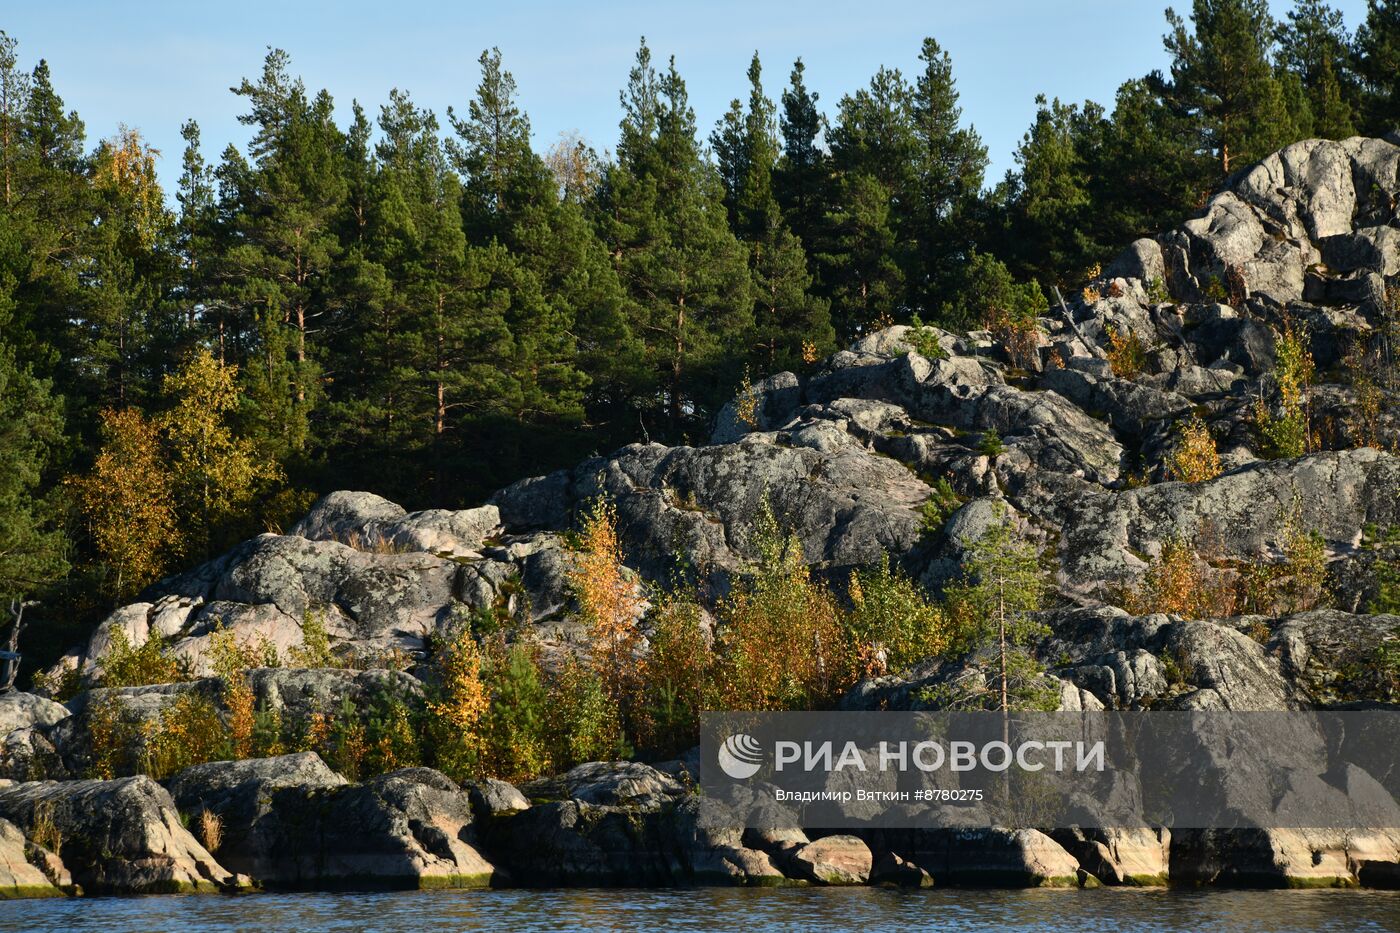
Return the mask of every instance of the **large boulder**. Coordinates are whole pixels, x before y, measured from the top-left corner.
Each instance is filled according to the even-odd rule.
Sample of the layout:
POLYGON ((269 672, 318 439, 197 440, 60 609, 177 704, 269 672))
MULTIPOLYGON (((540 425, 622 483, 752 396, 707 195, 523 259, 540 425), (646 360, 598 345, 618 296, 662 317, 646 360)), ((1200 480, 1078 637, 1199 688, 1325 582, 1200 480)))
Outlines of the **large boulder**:
POLYGON ((486 827, 488 849, 509 872, 513 883, 529 886, 572 885, 666 885, 697 882, 760 885, 783 884, 785 878, 766 853, 744 846, 742 821, 722 803, 705 797, 661 798, 652 796, 632 806, 600 805, 571 800, 537 803, 524 812, 486 827))
POLYGON ((485 540, 500 531, 500 515, 495 505, 463 510, 436 509, 407 513, 399 506, 370 493, 340 491, 329 494, 314 504, 310 512, 292 528, 291 534, 315 540, 336 541, 373 552, 425 552, 453 558, 477 558, 485 540))
POLYGON ((472 808, 467 794, 439 772, 421 768, 393 772, 359 784, 349 784, 311 752, 263 760, 209 763, 188 769, 169 780, 172 794, 186 812, 208 811, 220 819, 225 837, 219 849, 221 858, 266 886, 284 888, 336 888, 357 887, 410 888, 478 887, 490 884, 496 872, 472 843, 472 808))
POLYGON ((1345 552, 1357 546, 1367 525, 1386 527, 1400 520, 1400 457, 1370 448, 1316 453, 1291 460, 1259 461, 1200 483, 1163 483, 1119 491, 1084 489, 1063 497, 1048 496, 1034 511, 1052 510, 1053 521, 1064 530, 1059 549, 1064 585, 1074 592, 1094 596, 1107 583, 1134 583, 1147 565, 1138 555, 1153 557, 1170 538, 1200 542, 1214 549, 1214 557, 1252 560, 1281 552, 1283 532, 1291 515, 1299 527, 1319 532, 1333 552, 1345 552))
POLYGON ((517 788, 508 782, 491 778, 466 781, 463 786, 467 792, 477 819, 483 821, 512 816, 530 808, 531 804, 528 798, 517 788))
POLYGON ((1053 830, 1049 835, 1077 860, 1082 868, 1105 884, 1132 886, 1163 886, 1170 880, 1170 866, 1171 832, 1164 828, 1136 828, 1082 829, 1078 827, 1053 830))
POLYGON ((814 882, 825 885, 841 885, 864 884, 870 879, 872 869, 873 857, 869 846, 860 838, 849 835, 834 835, 821 838, 800 847, 791 854, 790 861, 801 875, 814 882))
MULTIPOLYGON (((742 569, 751 553, 746 541, 766 501, 780 520, 800 538, 807 560, 841 568, 876 562, 885 551, 908 551, 919 539, 918 506, 929 497, 929 489, 904 466, 854 445, 830 452, 777 445, 772 434, 750 434, 737 444, 700 448, 630 445, 607 457, 585 461, 574 472, 569 491, 571 509, 604 493, 616 503, 619 525, 629 542, 628 552, 643 571, 657 579, 669 579, 675 552, 682 549, 696 566, 713 568, 720 576, 742 569)), ((498 496, 497 502, 513 501, 519 491, 514 486, 498 496)), ((501 505, 509 522, 510 507, 501 505)))
POLYGON ((800 397, 800 382, 797 376, 788 371, 767 377, 727 403, 716 416, 716 423, 710 439, 711 445, 733 443, 752 431, 768 431, 786 425, 796 411, 800 397))
POLYGON ((1198 688, 1178 698, 1176 704, 1179 708, 1197 710, 1263 711, 1288 709, 1295 706, 1290 686, 1281 675, 1278 664, 1257 641, 1231 627, 1207 621, 1185 621, 1170 625, 1163 632, 1163 654, 1176 660, 1184 677, 1198 688))
MULTIPOLYGON (((173 652, 187 662, 196 676, 212 673, 210 644, 217 631, 228 630, 240 644, 268 645, 284 658, 304 643, 304 625, 313 617, 349 653, 365 664, 398 653, 422 656, 427 639, 462 613, 460 579, 464 566, 453 559, 424 551, 377 547, 360 550, 335 540, 319 540, 296 535, 263 534, 194 571, 161 582, 152 591, 153 600, 120 608, 101 624, 76 658, 84 674, 95 675, 112 647, 114 629, 121 629, 129 646, 138 647, 155 635, 170 641, 173 652)), ((492 591, 479 596, 488 603, 497 595, 492 591)))
POLYGON ((17 781, 36 781, 50 779, 61 779, 71 776, 51 736, 52 729, 38 726, 12 730, 0 740, 0 777, 17 781))
POLYGON ((682 786, 671 776, 642 762, 584 762, 557 778, 544 778, 525 784, 523 790, 528 797, 543 800, 566 798, 596 805, 621 806, 643 806, 663 803, 667 798, 679 796, 683 791, 682 786))
POLYGON ((105 781, 33 782, 0 787, 0 815, 31 835, 42 825, 61 839, 57 853, 71 872, 73 879, 88 894, 159 894, 205 892, 246 888, 249 882, 224 868, 186 829, 170 793, 146 776, 105 781))
POLYGON ((17 691, 10 691, 5 693, 0 693, 0 736, 5 736, 15 730, 51 726, 69 716, 69 710, 61 704, 47 698, 34 694, 17 691))
POLYGON ((294 857, 283 848, 287 841, 273 803, 279 792, 290 789, 296 794, 346 785, 347 780, 327 767, 317 754, 309 752, 257 760, 213 762, 188 768, 164 782, 180 810, 197 817, 206 811, 218 819, 221 829, 218 857, 233 869, 266 883, 280 879, 287 873, 280 863, 294 857))
POLYGON ((402 519, 407 513, 402 507, 373 493, 347 490, 333 492, 319 499, 307 514, 290 529, 290 533, 314 540, 345 541, 355 535, 362 534, 366 527, 376 523, 391 523, 402 519))
POLYGON ((1377 682, 1386 676, 1377 663, 1382 648, 1400 639, 1400 615, 1356 615, 1335 610, 1320 609, 1264 622, 1271 632, 1266 648, 1279 659, 1281 671, 1303 700, 1318 705, 1365 700, 1375 695, 1377 682))
POLYGON ((248 673, 257 707, 275 714, 285 724, 304 724, 315 714, 334 717, 348 706, 360 710, 368 709, 376 700, 390 698, 413 706, 421 700, 424 690, 422 682, 406 672, 382 669, 356 670, 333 668, 259 668, 248 673))
POLYGON ((936 884, 1017 887, 1072 887, 1084 883, 1084 874, 1077 860, 1054 840, 1037 830, 976 829, 948 830, 913 830, 894 835, 890 842, 890 850, 929 873, 936 884))
POLYGON ((43 858, 52 854, 45 852, 37 852, 35 846, 27 841, 18 828, 7 820, 0 819, 0 899, 60 897, 66 893, 30 859, 44 864, 43 858))
POLYGON ((1378 830, 1363 832, 1311 829, 1240 829, 1232 830, 1187 830, 1174 832, 1171 849, 1172 880, 1228 886, 1305 888, 1309 887, 1400 886, 1400 830, 1378 830))

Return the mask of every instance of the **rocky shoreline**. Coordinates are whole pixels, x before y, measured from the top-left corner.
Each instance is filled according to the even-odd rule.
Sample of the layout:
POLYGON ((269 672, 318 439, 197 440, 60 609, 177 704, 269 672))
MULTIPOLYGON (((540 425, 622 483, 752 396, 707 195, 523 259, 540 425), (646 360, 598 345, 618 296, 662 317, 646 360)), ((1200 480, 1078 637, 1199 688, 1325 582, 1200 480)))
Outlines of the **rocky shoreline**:
POLYGON ((741 830, 723 805, 689 790, 690 764, 678 761, 654 767, 634 762, 596 762, 521 788, 494 779, 458 785, 432 768, 409 768, 353 784, 331 770, 312 752, 194 766, 161 783, 144 776, 98 781, 8 783, 0 789, 0 895, 10 897, 281 891, 580 886, 770 885, 841 885, 1047 887, 1150 886, 1182 884, 1264 887, 1400 887, 1400 832, 1380 833, 1365 840, 1312 831, 1192 832, 1057 829, 909 830, 838 834, 741 830), (218 817, 219 836, 204 843, 197 836, 205 812, 218 817))

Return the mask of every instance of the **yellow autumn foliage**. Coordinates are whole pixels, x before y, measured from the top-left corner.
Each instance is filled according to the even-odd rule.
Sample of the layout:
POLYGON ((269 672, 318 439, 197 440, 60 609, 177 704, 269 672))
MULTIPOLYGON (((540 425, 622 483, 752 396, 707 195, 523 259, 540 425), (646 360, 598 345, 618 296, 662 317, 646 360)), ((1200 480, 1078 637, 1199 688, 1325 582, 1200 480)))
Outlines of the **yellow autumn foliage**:
POLYGON ((1206 423, 1198 417, 1193 417, 1185 425, 1182 431, 1181 443, 1169 461, 1169 471, 1172 478, 1189 483, 1201 482, 1213 478, 1221 473, 1221 463, 1214 439, 1206 423))
POLYGON ((591 665, 608 697, 620 708, 630 699, 638 674, 638 652, 642 639, 639 623, 643 608, 642 599, 632 579, 625 573, 615 507, 605 499, 599 499, 584 517, 581 535, 582 543, 568 578, 578 603, 581 617, 588 630, 591 665))
POLYGON ((107 410, 100 415, 104 444, 89 474, 70 481, 75 490, 97 553, 110 572, 109 588, 113 597, 122 601, 162 575, 171 560, 180 554, 177 518, 174 503, 174 479, 165 461, 158 426, 133 408, 122 411, 107 410))

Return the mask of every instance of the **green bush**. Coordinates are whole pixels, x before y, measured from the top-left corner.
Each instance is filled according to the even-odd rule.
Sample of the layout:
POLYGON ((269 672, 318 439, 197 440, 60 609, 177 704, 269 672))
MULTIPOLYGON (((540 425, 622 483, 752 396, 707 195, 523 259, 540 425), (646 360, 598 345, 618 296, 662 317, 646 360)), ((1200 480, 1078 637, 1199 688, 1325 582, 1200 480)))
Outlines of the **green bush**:
POLYGON ((954 489, 946 477, 942 477, 930 484, 932 495, 920 508, 921 530, 925 535, 933 535, 938 533, 951 515, 963 504, 964 500, 954 489))
POLYGON ((1148 279, 1146 290, 1149 303, 1154 304, 1164 304, 1171 301, 1171 297, 1163 279, 1160 277, 1155 276, 1148 279))
POLYGON ((300 646, 290 649, 289 658, 295 668, 334 668, 345 666, 332 650, 329 634, 326 627, 326 614, 324 610, 307 609, 303 612, 302 625, 302 642, 300 646))
POLYGON ((1376 585, 1375 594, 1367 601, 1366 612, 1373 614, 1400 614, 1400 526, 1392 526, 1383 533, 1376 533, 1374 527, 1368 527, 1364 542, 1366 547, 1376 551, 1373 575, 1376 585), (1383 548, 1390 557, 1380 554, 1383 548))
POLYGON ((423 764, 419 737, 423 712, 420 706, 411 704, 397 690, 382 688, 372 691, 368 701, 368 709, 362 714, 365 721, 365 749, 363 771, 365 775, 381 774, 407 767, 414 767, 423 764))
POLYGON ((939 342, 937 330, 923 323, 919 315, 915 312, 911 319, 910 328, 905 337, 905 341, 920 355, 931 361, 947 359, 949 355, 939 342))
POLYGON ((877 565, 852 573, 849 589, 852 608, 846 618, 846 627, 853 642, 867 648, 874 672, 892 671, 901 672, 921 661, 941 654, 949 647, 950 639, 948 615, 930 600, 922 588, 892 564, 886 554, 877 565))
POLYGON ((115 688, 182 682, 192 679, 188 663, 169 652, 167 641, 153 634, 139 646, 133 647, 124 629, 113 626, 109 631, 110 644, 108 652, 102 661, 100 686, 115 688))
POLYGON ((549 695, 540 677, 535 648, 528 643, 518 642, 509 646, 500 646, 489 652, 483 675, 491 699, 483 727, 484 738, 483 765, 485 771, 495 777, 516 781, 537 776, 550 766, 546 725, 552 713, 549 695))
POLYGON ((681 590, 670 594, 655 594, 649 618, 651 622, 650 651, 643 666, 643 696, 637 740, 639 746, 656 755, 672 754, 693 747, 699 740, 699 717, 713 660, 701 623, 702 610, 698 601, 688 592, 681 590))
POLYGON ((556 675, 550 689, 550 705, 552 712, 548 730, 552 761, 561 771, 587 761, 616 759, 629 757, 631 752, 624 735, 619 708, 606 690, 599 676, 575 657, 569 656, 556 675))
POLYGON ((964 269, 961 286, 952 301, 944 306, 941 313, 942 319, 956 326, 992 326, 999 320, 1023 321, 1045 315, 1049 303, 1037 282, 1018 283, 1000 260, 988 254, 973 252, 964 269))
POLYGON ((978 444, 978 451, 985 456, 994 457, 1001 455, 1005 449, 1003 441, 995 428, 988 428, 982 435, 978 444))

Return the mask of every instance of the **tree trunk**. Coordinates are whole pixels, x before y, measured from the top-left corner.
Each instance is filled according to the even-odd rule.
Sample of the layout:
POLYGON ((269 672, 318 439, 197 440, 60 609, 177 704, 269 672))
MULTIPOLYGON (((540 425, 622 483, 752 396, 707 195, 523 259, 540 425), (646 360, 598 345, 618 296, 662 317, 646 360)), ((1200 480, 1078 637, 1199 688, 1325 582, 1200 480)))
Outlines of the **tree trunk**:
MULTIPOLYGON (((670 410, 673 431, 678 430, 682 416, 680 394, 683 371, 683 361, 685 349, 684 332, 686 321, 686 312, 685 295, 683 291, 678 299, 676 321, 674 351, 672 364, 670 410)), ((684 274, 682 274, 682 288, 684 288, 684 274)))
POLYGON ((1004 595, 1004 580, 999 584, 998 605, 999 635, 1000 647, 1000 708, 1004 711, 1009 711, 1008 696, 1006 614, 1004 595))
POLYGON ((13 690, 19 667, 18 650, 19 638, 23 624, 23 616, 25 608, 35 603, 20 600, 11 600, 10 611, 13 621, 7 644, 7 649, 11 656, 4 660, 4 676, 0 680, 0 693, 5 693, 13 690))

